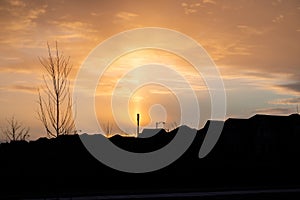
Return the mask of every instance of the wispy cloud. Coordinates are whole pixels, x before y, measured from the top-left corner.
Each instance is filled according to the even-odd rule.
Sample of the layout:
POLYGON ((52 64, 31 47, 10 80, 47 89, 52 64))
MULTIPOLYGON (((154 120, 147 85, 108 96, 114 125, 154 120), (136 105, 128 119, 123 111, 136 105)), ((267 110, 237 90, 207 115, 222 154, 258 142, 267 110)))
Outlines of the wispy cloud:
POLYGON ((290 114, 295 112, 295 109, 291 107, 280 107, 276 108, 266 108, 254 110, 256 111, 254 113, 260 114, 264 114, 279 115, 285 115, 290 114))
POLYGON ((281 14, 277 16, 272 20, 272 22, 277 23, 282 23, 284 20, 284 15, 281 14))
POLYGON ((21 92, 29 93, 32 94, 36 94, 37 92, 37 88, 36 86, 28 85, 23 85, 13 84, 15 85, 2 86, 0 89, 6 91, 21 92))
POLYGON ((213 4, 217 4, 216 1, 212 0, 202 0, 202 1, 204 4, 207 3, 213 4))
POLYGON ((294 83, 282 84, 277 86, 287 90, 295 92, 300 93, 300 82, 292 82, 294 83))
POLYGON ((123 20, 127 20, 128 21, 133 19, 138 16, 137 14, 130 12, 126 12, 122 11, 124 12, 120 12, 115 15, 116 17, 123 20))
POLYGON ((32 93, 36 93, 37 91, 37 87, 33 86, 18 85, 14 85, 10 87, 10 89, 19 91, 23 92, 32 93))
POLYGON ((32 4, 28 1, 8 1, 6 2, 2 2, 1 13, 2 13, 1 18, 0 40, 0 44, 6 46, 5 50, 6 49, 13 47, 19 48, 36 46, 36 38, 31 37, 35 32, 38 25, 39 21, 42 16, 46 15, 48 6, 47 4, 32 4))
POLYGON ((270 30, 267 28, 257 28, 246 25, 237 25, 237 27, 242 33, 252 35, 261 35, 266 33, 270 30))
POLYGON ((24 6, 15 6, 8 8, 6 8, 6 11, 10 17, 6 22, 6 25, 4 26, 4 30, 9 31, 26 31, 36 27, 36 22, 35 20, 39 18, 42 15, 46 13, 47 5, 43 5, 38 7, 28 8, 27 7, 25 3, 24 2, 24 6))
POLYGON ((19 0, 9 0, 8 3, 13 6, 21 7, 25 7, 26 5, 27 4, 23 1, 19 0))
POLYGON ((194 2, 190 3, 189 1, 183 2, 182 1, 181 5, 184 10, 184 13, 187 15, 194 14, 192 13, 196 13, 201 9, 199 8, 204 8, 208 5, 210 4, 211 5, 215 5, 217 4, 216 1, 212 0, 201 0, 194 2))
POLYGON ((274 100, 268 103, 273 104, 277 104, 281 105, 279 104, 288 105, 300 104, 300 97, 294 97, 296 98, 292 98, 278 99, 274 100))
POLYGON ((58 38, 66 40, 71 40, 75 39, 80 40, 94 40, 98 37, 96 37, 98 30, 94 29, 89 23, 86 23, 82 21, 58 20, 48 21, 49 25, 50 24, 55 26, 53 27, 57 29, 57 32, 52 37, 58 38))
POLYGON ((184 12, 187 16, 188 15, 194 13, 196 13, 198 11, 198 7, 202 6, 201 5, 201 4, 200 2, 196 3, 191 3, 191 4, 183 2, 184 3, 181 3, 182 8, 183 6, 184 12))

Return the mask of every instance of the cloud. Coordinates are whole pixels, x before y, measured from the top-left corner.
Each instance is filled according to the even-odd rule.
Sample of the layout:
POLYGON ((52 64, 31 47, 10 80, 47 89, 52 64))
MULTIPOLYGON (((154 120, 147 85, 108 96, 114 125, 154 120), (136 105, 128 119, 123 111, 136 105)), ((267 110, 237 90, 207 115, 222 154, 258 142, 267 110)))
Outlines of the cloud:
POLYGON ((7 1, 11 4, 9 5, 20 7, 25 7, 26 6, 25 2, 18 0, 9 0, 11 1, 7 1))
POLYGON ((270 30, 266 28, 257 28, 245 25, 237 25, 237 28, 243 33, 247 35, 261 35, 267 32, 268 31, 270 30))
POLYGON ((133 19, 138 16, 137 14, 129 12, 120 12, 115 15, 115 16, 120 19, 124 20, 129 21, 133 19))
POLYGON ((72 29, 73 31, 73 29, 77 30, 80 29, 87 28, 87 24, 80 21, 63 21, 59 20, 61 21, 51 21, 50 23, 63 28, 67 30, 68 29, 72 29))
POLYGON ((281 14, 277 16, 272 20, 272 22, 277 23, 282 23, 284 19, 284 15, 281 14))
POLYGON ((201 3, 197 2, 199 3, 193 3, 189 4, 184 2, 182 4, 181 2, 181 6, 184 8, 184 13, 187 15, 194 13, 196 13, 198 11, 198 7, 202 6, 201 5, 201 3))
POLYGON ((89 23, 85 23, 81 21, 59 20, 53 20, 48 22, 49 24, 54 25, 53 29, 57 29, 56 33, 53 37, 62 39, 67 40, 75 39, 80 40, 93 40, 96 38, 95 36, 98 31, 92 27, 89 23))
POLYGON ((37 92, 37 86, 23 85, 15 84, 13 85, 5 86, 0 88, 0 90, 11 91, 15 91, 29 93, 34 94, 32 93, 36 94, 37 92))
POLYGON ((90 15, 94 17, 104 16, 103 15, 105 14, 96 12, 91 12, 90 15))
POLYGON ((129 28, 131 28, 144 27, 137 22, 141 19, 140 18, 139 15, 135 13, 131 12, 128 12, 122 11, 120 12, 116 12, 112 18, 112 23, 116 26, 128 29, 129 28))
POLYGON ((12 89, 24 92, 31 93, 36 93, 37 91, 37 87, 32 86, 18 85, 14 85, 10 88, 12 89))
MULTIPOLYGON (((216 5, 216 1, 212 0, 203 0, 201 1, 200 1, 193 3, 182 2, 181 5, 183 7, 185 15, 186 14, 187 15, 191 14, 196 13, 199 11, 199 8, 204 8, 208 6, 205 6, 209 4, 216 5)), ((208 12, 206 13, 210 13, 212 12, 208 12)))
POLYGON ((34 73, 33 72, 33 68, 30 69, 26 68, 25 68, 22 66, 16 67, 18 66, 0 66, 0 75, 4 75, 5 77, 6 73, 12 73, 16 74, 16 73, 25 75, 30 74, 34 73))
POLYGON ((284 89, 290 90, 294 92, 300 93, 300 82, 296 82, 292 83, 279 85, 278 86, 284 89))
POLYGON ((28 5, 22 1, 10 1, 4 2, 1 6, 1 20, 0 39, 0 43, 2 47, 1 52, 3 56, 4 53, 2 49, 8 50, 10 48, 15 48, 19 50, 23 48, 37 47, 39 45, 36 45, 38 42, 35 34, 41 18, 43 16, 47 13, 48 6, 45 4, 32 4, 28 5))
POLYGON ((259 109, 255 110, 255 113, 258 114, 264 114, 279 115, 285 115, 290 114, 296 111, 295 110, 294 108, 285 108, 281 107, 279 108, 267 108, 259 109))
POLYGON ((290 98, 282 99, 278 99, 270 102, 268 103, 274 104, 278 104, 289 105, 300 104, 300 97, 295 97, 297 98, 290 98))
POLYGON ((269 91, 273 91, 279 94, 292 94, 287 89, 282 87, 281 85, 287 84, 287 80, 291 80, 293 78, 293 74, 285 73, 281 73, 271 72, 267 73, 254 68, 253 70, 246 69, 239 71, 234 68, 236 67, 230 66, 219 66, 222 76, 223 79, 228 83, 232 82, 241 84, 245 86, 250 86, 259 89, 261 89, 269 91))
POLYGON ((204 3, 216 4, 216 1, 212 0, 202 0, 203 3, 206 4, 204 3))
MULTIPOLYGON (((1 21, 5 23, 4 30, 7 31, 25 31, 32 30, 35 26, 36 28, 36 22, 35 20, 39 18, 42 15, 46 13, 47 5, 45 5, 33 7, 28 8, 25 3, 23 4, 19 3, 15 3, 12 5, 20 5, 18 6, 7 7, 5 8, 7 19, 8 20, 3 21, 1 21)), ((15 1, 18 2, 20 1, 15 1)))

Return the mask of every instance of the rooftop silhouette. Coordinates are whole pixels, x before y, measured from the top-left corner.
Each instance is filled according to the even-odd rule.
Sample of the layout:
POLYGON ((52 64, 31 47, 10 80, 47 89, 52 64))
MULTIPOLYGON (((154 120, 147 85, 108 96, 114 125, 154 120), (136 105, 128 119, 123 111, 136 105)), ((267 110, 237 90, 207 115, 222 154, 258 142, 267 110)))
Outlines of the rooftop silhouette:
MULTIPOLYGON (((134 190, 140 191, 152 189, 167 188, 177 189, 188 188, 206 188, 244 186, 274 185, 279 186, 296 185, 300 184, 300 165, 298 161, 300 153, 300 114, 294 114, 287 116, 256 115, 248 119, 239 119, 231 118, 225 121, 224 128, 215 148, 203 159, 198 159, 198 154, 210 121, 201 129, 197 131, 196 136, 191 146, 178 160, 166 167, 157 171, 141 174, 134 174, 122 172, 112 169, 96 160, 85 148, 78 135, 62 135, 54 139, 40 138, 34 141, 22 141, 0 144, 0 151, 1 165, 0 165, 2 192, 2 197, 10 197, 16 195, 34 196, 60 194, 66 191, 70 194, 99 193, 109 193, 134 190), (92 184, 92 180, 99 180, 98 185, 92 184), (25 184, 29 179, 34 184, 25 184)), ((151 137, 142 138, 115 136, 108 138, 111 142, 123 149, 134 152, 150 152, 161 148, 170 142, 176 135, 178 128, 168 132, 162 129, 151 137)), ((86 134, 85 137, 96 138, 105 136, 99 135, 90 135, 86 134)))

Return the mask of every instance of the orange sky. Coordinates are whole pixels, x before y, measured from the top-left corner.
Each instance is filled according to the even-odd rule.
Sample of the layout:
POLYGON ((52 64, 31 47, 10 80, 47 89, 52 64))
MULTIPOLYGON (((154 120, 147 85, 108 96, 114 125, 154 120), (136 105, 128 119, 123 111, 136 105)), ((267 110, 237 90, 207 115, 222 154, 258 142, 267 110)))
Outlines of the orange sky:
MULTIPOLYGON (((299 57, 300 47, 300 2, 291 0, 255 1, 225 1, 203 0, 187 1, 183 0, 121 1, 48 1, 44 0, 28 1, 13 0, 9 1, 2 0, 0 4, 0 44, 0 107, 1 111, 0 120, 0 126, 4 127, 5 119, 13 115, 25 125, 30 126, 32 139, 45 135, 42 125, 37 119, 37 94, 36 89, 41 86, 43 70, 38 60, 38 56, 47 56, 46 44, 48 40, 53 45, 56 40, 65 54, 70 56, 74 67, 71 78, 75 78, 78 69, 91 50, 104 40, 120 32, 135 28, 150 27, 161 27, 175 30, 183 33, 194 39, 203 46, 219 68, 225 85, 227 98, 227 117, 248 117, 256 113, 288 114, 296 111, 296 104, 300 102, 300 61, 299 57)), ((195 80, 190 66, 177 56, 153 50, 145 50, 128 54, 117 60, 111 65, 107 75, 114 76, 105 81, 106 85, 97 88, 97 116, 105 118, 100 109, 107 93, 122 71, 122 66, 140 65, 146 62, 167 63, 186 75, 198 90, 197 96, 201 102, 207 103, 208 94, 200 80, 195 80)), ((145 114, 151 108, 151 104, 166 104, 164 96, 168 91, 156 86, 137 91, 136 96, 151 96, 151 101, 144 101, 143 108, 145 114)), ((170 114, 170 109, 166 106, 163 112, 161 107, 156 107, 152 111, 153 122, 162 119, 158 119, 161 113, 167 112, 166 117, 170 123, 178 120, 177 114, 170 114)), ((172 100, 168 107, 176 107, 176 101, 172 100)), ((209 116, 209 112, 204 109, 203 116, 209 116)), ((151 126, 150 116, 146 116, 151 126)))

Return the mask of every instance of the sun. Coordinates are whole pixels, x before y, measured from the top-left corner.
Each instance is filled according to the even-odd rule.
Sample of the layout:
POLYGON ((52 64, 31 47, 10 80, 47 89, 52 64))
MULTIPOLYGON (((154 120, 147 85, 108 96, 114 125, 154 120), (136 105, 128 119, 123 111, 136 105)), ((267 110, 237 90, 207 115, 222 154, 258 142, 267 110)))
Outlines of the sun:
MULTIPOLYGON (((180 125, 180 119, 181 112, 178 100, 172 89, 179 91, 182 86, 181 82, 174 73, 167 73, 165 70, 158 75, 153 75, 157 73, 152 71, 154 66, 160 65, 171 68, 179 74, 181 74, 190 82, 193 89, 199 89, 202 83, 197 80, 195 82, 193 67, 183 59, 171 53, 162 50, 144 49, 131 52, 116 59, 106 70, 99 81, 96 93, 95 101, 96 113, 99 123, 107 123, 114 124, 114 132, 124 132, 128 134, 136 133, 137 118, 137 114, 140 114, 140 124, 141 128, 156 128, 156 122, 162 121, 166 123, 166 127, 172 128, 172 124, 180 125), (168 83, 167 85, 151 82, 151 80, 156 80, 158 78, 168 83), (112 104, 112 98, 121 103, 112 104)), ((185 92, 183 89, 179 92, 185 92)))
POLYGON ((134 125, 136 125, 137 121, 137 114, 139 114, 140 118, 140 126, 145 126, 149 124, 150 120, 150 117, 147 108, 148 103, 143 94, 146 92, 142 91, 144 89, 141 89, 136 92, 133 95, 130 99, 128 109, 129 114, 131 123, 134 125))

